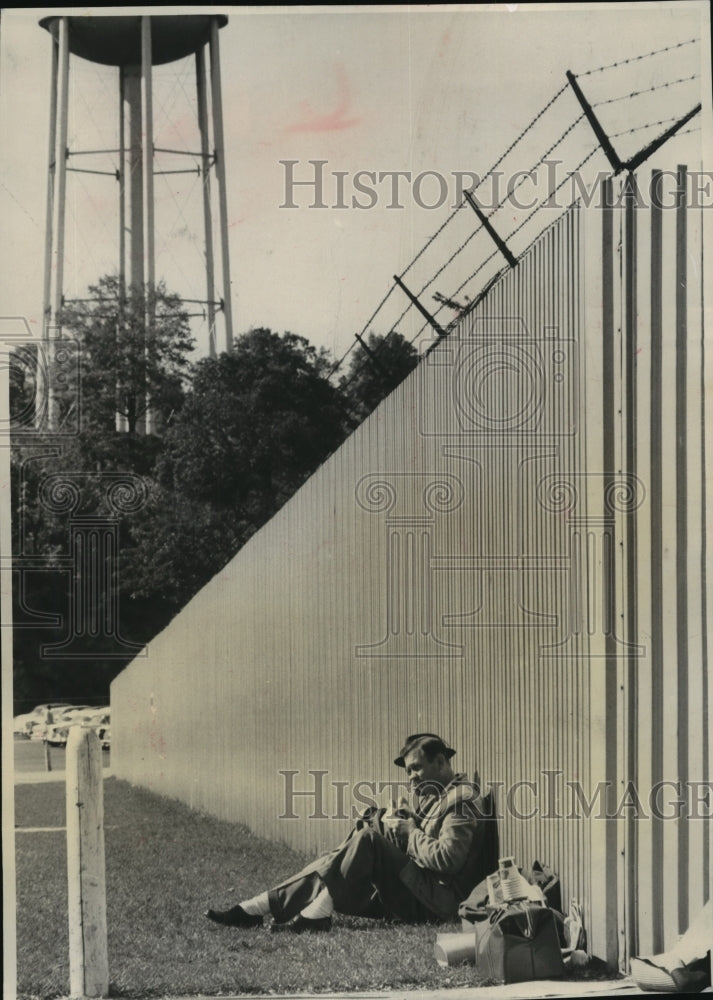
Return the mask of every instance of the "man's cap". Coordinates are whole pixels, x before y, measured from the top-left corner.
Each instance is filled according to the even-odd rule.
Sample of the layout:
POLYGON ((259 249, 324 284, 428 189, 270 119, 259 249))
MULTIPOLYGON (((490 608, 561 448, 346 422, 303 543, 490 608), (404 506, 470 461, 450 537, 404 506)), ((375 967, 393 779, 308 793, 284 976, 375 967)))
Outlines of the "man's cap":
POLYGON ((403 747, 394 762, 397 766, 405 768, 405 756, 410 752, 416 749, 423 748, 430 758, 441 752, 449 760, 456 752, 439 736, 432 733, 420 733, 408 736, 403 747))

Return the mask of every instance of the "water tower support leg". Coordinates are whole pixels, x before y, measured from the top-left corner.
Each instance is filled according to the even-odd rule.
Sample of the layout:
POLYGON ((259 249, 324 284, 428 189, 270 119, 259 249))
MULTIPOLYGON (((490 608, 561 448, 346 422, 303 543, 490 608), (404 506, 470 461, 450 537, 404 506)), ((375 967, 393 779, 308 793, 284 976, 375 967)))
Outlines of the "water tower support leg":
MULTIPOLYGON (((118 340, 123 326, 127 292, 126 285, 126 177, 127 173, 126 152, 125 96, 125 71, 123 65, 119 70, 119 228, 119 285, 118 322, 116 334, 118 340)), ((117 386, 117 411, 115 415, 115 425, 117 432, 127 432, 127 422, 125 417, 120 411, 121 404, 117 386)))
POLYGON ((124 85, 124 68, 119 66, 119 208, 119 295, 122 300, 126 294, 126 149, 124 104, 125 100, 124 85))
MULTIPOLYGON (((141 22, 141 64, 142 86, 142 105, 144 132, 143 157, 145 244, 146 248, 144 282, 146 329, 150 336, 153 329, 155 313, 154 301, 155 283, 155 240, 153 159, 154 155, 152 80, 151 21, 150 15, 143 15, 141 22)), ((153 423, 150 400, 147 393, 145 417, 142 422, 145 433, 152 433, 153 423)))
POLYGON ((203 194, 203 210, 204 214, 207 303, 207 310, 209 334, 209 357, 216 357, 214 264, 211 201, 207 97, 206 86, 205 47, 201 47, 196 52, 196 74, 198 122, 201 140, 201 166, 203 194))
POLYGON ((55 200, 58 72, 58 42, 51 38, 52 53, 49 132, 48 169, 46 212, 42 326, 42 347, 38 350, 37 365, 37 387, 36 394, 37 406, 35 417, 38 428, 43 425, 47 417, 42 401, 49 388, 49 373, 43 362, 42 353, 48 354, 52 303, 51 293, 52 289, 53 227, 55 200))
POLYGON ((51 318, 51 289, 53 234, 53 224, 56 166, 57 105, 58 89, 58 43, 52 38, 52 53, 49 138, 47 202, 46 207, 45 251, 43 306, 43 338, 47 340, 48 328, 51 318))
POLYGON ((155 224, 153 159, 154 155, 152 79, 151 30, 151 16, 143 15, 142 20, 142 59, 141 64, 142 86, 142 112, 144 135, 143 151, 145 244, 146 248, 145 263, 145 283, 149 292, 153 290, 155 282, 155 224))
MULTIPOLYGON (((50 380, 53 368, 54 354, 54 341, 62 334, 57 320, 62 307, 64 258, 66 193, 66 170, 68 123, 69 48, 68 27, 68 17, 61 17, 59 28, 58 74, 59 80, 58 105, 58 131, 55 157, 56 179, 56 254, 54 295, 50 323, 55 327, 47 341, 47 367, 50 380)), ((51 382, 47 389, 47 421, 49 429, 54 429, 57 421, 56 403, 51 382)))
POLYGON ((210 58, 213 125, 216 160, 216 171, 219 194, 219 208, 223 278, 223 293, 226 336, 226 351, 231 351, 233 335, 228 230, 227 197, 223 124, 218 27, 218 18, 213 18, 211 26, 210 47, 210 58))

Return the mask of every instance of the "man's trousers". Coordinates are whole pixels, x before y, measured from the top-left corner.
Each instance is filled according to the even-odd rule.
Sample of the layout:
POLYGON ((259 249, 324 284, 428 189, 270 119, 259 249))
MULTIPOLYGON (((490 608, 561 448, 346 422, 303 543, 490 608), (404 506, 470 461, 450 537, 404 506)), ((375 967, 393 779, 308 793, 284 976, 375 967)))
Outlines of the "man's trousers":
POLYGON ((313 862, 296 875, 270 890, 268 894, 271 912, 276 921, 284 922, 297 915, 326 887, 330 894, 337 912, 356 916, 397 918, 409 923, 422 923, 441 919, 425 906, 401 881, 400 874, 409 862, 408 856, 378 832, 370 828, 353 831, 336 849, 313 862))

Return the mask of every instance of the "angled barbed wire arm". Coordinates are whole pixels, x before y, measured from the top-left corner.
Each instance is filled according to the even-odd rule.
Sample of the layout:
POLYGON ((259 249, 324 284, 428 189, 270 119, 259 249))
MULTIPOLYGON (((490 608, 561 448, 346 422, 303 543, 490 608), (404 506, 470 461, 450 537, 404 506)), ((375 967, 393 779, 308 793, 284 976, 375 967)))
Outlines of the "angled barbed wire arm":
POLYGON ((585 96, 571 70, 567 70, 566 75, 569 82, 607 158, 615 175, 621 172, 625 166, 618 156, 610 140, 585 96))
MULTIPOLYGON (((569 87, 565 83, 540 110, 521 131, 478 182, 471 190, 476 191, 491 177, 497 168, 503 161, 543 116, 556 102, 569 87)), ((443 223, 429 239, 416 256, 400 275, 401 278, 405 277, 411 269, 466 203, 464 197, 443 223)))
MULTIPOLYGON (((413 345, 428 324, 437 330, 439 339, 450 331, 441 327, 435 318, 444 306, 442 302, 433 315, 421 305, 419 298, 437 279, 472 240, 482 228, 486 228, 498 248, 455 291, 456 296, 500 251, 507 260, 510 267, 516 266, 519 258, 511 252, 505 241, 494 230, 488 219, 481 213, 479 217, 481 223, 451 255, 415 296, 407 289, 402 280, 467 202, 477 211, 469 197, 491 176, 500 164, 545 114, 571 86, 577 96, 583 111, 537 161, 530 173, 539 167, 546 158, 579 123, 583 117, 587 118, 615 174, 631 167, 632 161, 622 163, 595 113, 577 83, 577 79, 571 71, 567 71, 567 82, 559 89, 522 130, 487 172, 470 191, 464 191, 462 200, 452 211, 441 225, 426 242, 419 252, 395 280, 409 298, 409 304, 372 354, 376 358, 411 306, 415 305, 426 319, 426 323, 409 342, 413 345)), ((689 39, 607 65, 598 66, 582 72, 581 77, 617 68, 696 43, 699 39, 689 39)), ((344 354, 333 366, 329 373, 330 378, 337 372, 359 342, 364 344, 363 338, 369 327, 383 307, 396 286, 392 284, 360 333, 352 342, 344 354)), ((692 115, 679 122, 658 141, 660 146, 691 119, 692 115)), ((648 90, 654 90, 697 78, 696 74, 654 86, 648 90)), ((592 157, 599 147, 595 147, 585 157, 578 167, 567 175, 565 182, 592 157)), ((506 239, 511 239, 543 205, 539 205, 506 239)), ((635 92, 598 103, 605 104, 630 98, 644 92, 635 92)), ((663 122, 653 122, 643 126, 638 126, 614 135, 622 135, 663 122)), ((499 210, 508 199, 504 197, 491 214, 499 210)), ((634 160, 636 166, 643 161, 638 153, 634 160)), ((463 310, 466 314, 474 305, 471 301, 463 310)), ((651 145, 647 155, 651 155, 658 146, 651 145)), ((562 182, 555 188, 555 192, 562 188, 562 182)))
POLYGON ((445 332, 428 310, 422 305, 418 299, 405 285, 397 275, 394 275, 394 280, 418 310, 432 327, 441 340, 446 335, 445 332))
POLYGON ((377 355, 369 346, 363 338, 361 334, 355 334, 355 338, 367 355, 375 367, 383 376, 388 377, 390 373, 388 371, 379 361, 377 355))
POLYGON ((700 112, 702 106, 699 102, 694 108, 681 118, 672 126, 658 137, 651 142, 626 162, 625 167, 629 172, 633 172, 670 138, 674 135, 697 114, 700 112))
POLYGON ((498 234, 481 209, 472 193, 465 191, 464 195, 470 206, 476 214, 480 222, 507 261, 511 268, 517 266, 518 261, 498 234))

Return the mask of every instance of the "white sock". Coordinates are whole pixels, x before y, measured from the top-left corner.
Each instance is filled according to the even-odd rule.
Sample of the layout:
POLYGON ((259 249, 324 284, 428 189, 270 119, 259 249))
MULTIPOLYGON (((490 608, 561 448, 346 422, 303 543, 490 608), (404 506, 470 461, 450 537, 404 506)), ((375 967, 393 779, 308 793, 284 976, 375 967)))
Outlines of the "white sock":
POLYGON ((241 908, 248 914, 258 916, 266 916, 270 914, 270 909, 268 896, 268 892, 265 891, 246 901, 240 903, 241 908))
POLYGON ((310 919, 317 919, 331 916, 334 911, 334 905, 331 896, 325 886, 319 893, 316 898, 301 911, 301 916, 310 919))

